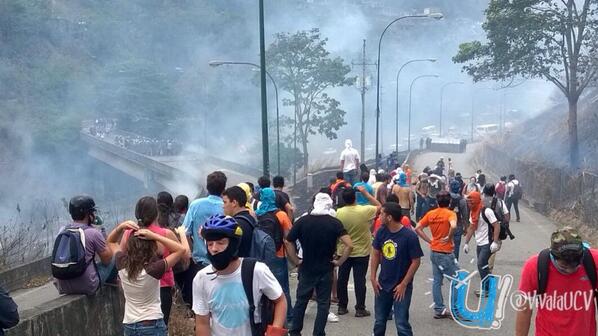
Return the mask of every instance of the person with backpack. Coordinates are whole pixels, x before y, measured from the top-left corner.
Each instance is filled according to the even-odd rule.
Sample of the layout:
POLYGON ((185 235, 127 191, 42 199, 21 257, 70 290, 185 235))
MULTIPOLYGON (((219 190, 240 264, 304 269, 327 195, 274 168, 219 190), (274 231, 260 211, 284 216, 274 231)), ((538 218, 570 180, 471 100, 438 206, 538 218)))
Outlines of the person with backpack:
POLYGON ((403 215, 399 203, 387 202, 381 207, 380 216, 383 225, 377 232, 373 241, 370 264, 371 272, 371 283, 375 293, 375 322, 373 332, 373 336, 382 336, 386 334, 386 325, 390 313, 394 310, 394 319, 398 335, 414 335, 409 321, 409 312, 413 288, 413 278, 420 265, 423 254, 417 234, 410 228, 405 227, 402 223, 403 215), (379 276, 377 271, 380 266, 379 276))
POLYGON ((187 237, 192 247, 192 261, 188 269, 184 274, 185 284, 181 291, 184 302, 192 307, 193 294, 192 296, 192 286, 193 280, 198 271, 209 265, 209 260, 207 257, 207 252, 204 241, 199 234, 200 229, 208 218, 213 215, 223 214, 223 205, 222 194, 226 187, 227 177, 222 171, 215 171, 208 175, 206 181, 206 188, 208 192, 208 196, 194 200, 190 205, 183 224, 186 230, 187 237))
POLYGON ((507 208, 510 212, 512 206, 514 206, 516 217, 516 221, 520 223, 520 215, 518 203, 522 199, 523 193, 522 189, 521 184, 516 178, 514 174, 510 174, 508 179, 509 181, 507 184, 507 199, 506 197, 507 208))
POLYGON ((463 187, 463 193, 462 191, 463 196, 467 197, 470 193, 474 191, 481 192, 481 189, 478 183, 477 182, 477 178, 474 176, 472 176, 469 181, 470 182, 463 187))
POLYGON ((8 329, 16 326, 19 322, 19 316, 17 304, 14 301, 9 295, 10 294, 1 287, 0 288, 0 336, 4 336, 4 329, 8 329))
POLYGON ((461 185, 457 180, 453 180, 450 184, 450 191, 451 201, 449 207, 449 209, 456 213, 457 217, 457 227, 453 237, 455 257, 458 261, 459 257, 460 248, 462 237, 466 232, 469 225, 469 210, 466 199, 461 195, 460 190, 461 185))
POLYGON ((276 258, 276 250, 274 240, 266 233, 257 227, 258 225, 256 218, 247 207, 247 192, 239 186, 235 186, 225 190, 223 194, 223 199, 224 203, 223 207, 225 215, 233 217, 240 226, 243 231, 238 253, 239 257, 252 257, 269 266, 276 258))
MULTIPOLYGON (((339 272, 337 293, 339 301, 338 306, 338 315, 344 315, 348 313, 348 284, 349 276, 352 269, 353 275, 356 301, 355 310, 355 317, 364 317, 372 315, 366 308, 365 302, 366 298, 366 276, 368 268, 371 245, 371 231, 372 223, 382 205, 363 187, 359 187, 358 191, 362 193, 368 200, 371 205, 358 205, 356 202, 356 190, 352 189, 348 189, 343 192, 343 199, 346 205, 337 211, 337 217, 342 223, 350 237, 354 247, 347 261, 339 267, 339 272)), ((343 251, 339 249, 336 254, 341 256, 343 251)))
POLYGON ((210 265, 198 272, 193 283, 193 310, 196 314, 195 327, 195 336, 227 336, 231 335, 240 336, 281 336, 286 335, 287 331, 284 327, 287 307, 282 288, 270 270, 266 265, 251 258, 238 258, 238 248, 241 241, 242 230, 238 223, 230 216, 216 215, 209 218, 202 227, 201 236, 206 242, 210 265))
MULTIPOLYGON (((138 227, 150 230, 154 233, 180 243, 184 244, 187 248, 187 252, 183 256, 180 267, 184 269, 188 269, 190 260, 183 260, 190 257, 190 249, 187 239, 180 240, 174 230, 168 229, 170 212, 165 211, 164 203, 158 203, 157 199, 150 196, 146 196, 139 199, 135 208, 135 215, 138 221, 138 227), (154 218, 154 209, 156 209, 156 215, 154 218), (159 223, 162 218, 163 222, 159 223)), ((176 264, 172 264, 164 273, 160 279, 160 299, 164 322, 168 326, 172 303, 173 289, 175 285, 174 272, 172 268, 176 264)), ((120 241, 120 250, 127 253, 127 243, 134 233, 134 230, 126 230, 120 241)), ((172 200, 169 193, 163 192, 158 194, 162 202, 166 199, 172 200)), ((160 253, 165 257, 169 256, 170 251, 166 249, 160 253)))
POLYGON ((493 261, 490 260, 493 255, 500 250, 502 243, 500 239, 501 227, 501 222, 508 222, 509 214, 504 202, 495 197, 495 189, 493 183, 487 183, 483 190, 482 206, 477 224, 473 222, 470 227, 465 238, 465 243, 463 249, 464 253, 469 254, 469 241, 475 234, 478 272, 482 281, 482 291, 476 290, 476 295, 486 297, 488 294, 488 286, 487 275, 491 274, 493 270, 493 261))
POLYGON ((557 230, 551 234, 550 247, 531 257, 527 260, 522 268, 519 291, 525 295, 517 311, 515 329, 515 336, 528 336, 533 312, 536 309, 535 328, 535 336, 562 335, 591 336, 597 335, 596 322, 596 290, 598 286, 596 267, 598 260, 598 250, 586 247, 577 229, 568 226, 557 230), (554 304, 550 305, 545 302, 549 299, 553 299, 554 304), (563 306, 559 306, 555 302, 564 302, 563 306), (541 299, 546 304, 538 305, 541 299))
POLYGON ((288 271, 288 265, 285 250, 284 240, 292 226, 291 222, 286 213, 278 208, 276 204, 276 197, 272 188, 265 188, 260 190, 260 198, 261 202, 256 212, 258 224, 256 226, 271 236, 274 241, 276 250, 276 256, 269 266, 272 272, 280 284, 287 299, 287 322, 292 322, 292 303, 290 295, 288 271))
POLYGON ((341 208, 346 205, 342 196, 344 191, 352 188, 352 185, 348 182, 344 180, 342 172, 337 172, 336 176, 337 178, 336 182, 331 188, 333 202, 335 209, 341 208))
MULTIPOLYGON (((183 228, 178 228, 177 233, 181 238, 182 242, 154 232, 137 224, 156 223, 158 218, 158 210, 156 200, 150 197, 144 197, 138 203, 134 212, 138 222, 126 221, 118 225, 109 235, 107 241, 110 247, 115 253, 116 266, 119 271, 119 276, 125 299, 125 308, 123 320, 124 336, 152 335, 161 336, 168 336, 168 328, 165 319, 164 295, 161 286, 161 282, 167 272, 187 253, 185 233, 183 228), (132 233, 126 241, 124 250, 119 242, 124 232, 132 233), (168 250, 168 254, 162 252, 168 250)), ((170 306, 167 311, 169 315, 170 306)), ((171 303, 171 299, 167 302, 171 303)))
POLYGON ((114 266, 113 252, 106 244, 105 236, 93 225, 100 223, 94 200, 88 196, 82 195, 73 197, 69 203, 69 210, 73 223, 66 226, 58 235, 55 241, 51 259, 51 267, 56 286, 60 294, 79 294, 92 295, 96 293, 100 285, 116 279, 116 270, 114 266), (101 262, 96 264, 95 258, 97 254, 101 262))
POLYGON ((506 176, 502 176, 495 186, 495 189, 496 197, 504 201, 505 199, 507 187, 506 188, 507 183, 507 181, 506 183, 507 178, 506 176))
POLYGON ((225 215, 233 217, 237 222, 243 231, 238 251, 238 257, 250 257, 252 238, 254 229, 257 224, 257 220, 253 217, 245 206, 247 202, 246 192, 240 186, 234 186, 226 189, 223 193, 223 210, 225 215))
POLYGON ((299 265, 299 273, 293 317, 293 322, 289 331, 290 336, 301 335, 307 305, 314 291, 316 292, 317 312, 313 329, 313 335, 325 335, 325 329, 330 307, 334 268, 343 264, 349 256, 353 247, 351 239, 341 222, 335 218, 332 199, 328 194, 318 193, 315 197, 312 210, 307 214, 297 219, 285 240, 292 264, 299 265), (338 239, 344 245, 342 253, 338 259, 334 259, 338 239), (297 239, 300 243, 302 248, 302 260, 298 258, 294 244, 297 239))

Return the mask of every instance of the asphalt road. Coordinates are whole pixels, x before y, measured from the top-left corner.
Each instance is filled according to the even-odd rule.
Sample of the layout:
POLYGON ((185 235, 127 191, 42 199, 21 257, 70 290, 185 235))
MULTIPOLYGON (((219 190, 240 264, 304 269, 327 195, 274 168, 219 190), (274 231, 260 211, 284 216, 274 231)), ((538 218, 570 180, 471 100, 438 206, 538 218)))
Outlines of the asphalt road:
MULTIPOLYGON (((410 321, 414 331, 414 335, 446 336, 465 335, 514 335, 515 311, 511 306, 509 298, 507 298, 504 317, 501 322, 499 328, 490 330, 468 329, 449 319, 437 320, 433 319, 433 310, 429 307, 433 302, 430 292, 432 284, 429 280, 432 276, 431 264, 429 260, 429 249, 426 243, 421 243, 425 255, 414 280, 414 289, 410 312, 410 321)), ((521 206, 521 223, 512 222, 511 229, 517 239, 504 241, 502 248, 497 255, 494 272, 498 275, 512 275, 514 281, 510 293, 514 292, 518 286, 521 268, 527 258, 548 246, 550 233, 555 229, 555 223, 530 209, 521 206)), ((326 329, 327 335, 371 335, 374 321, 374 299, 373 292, 368 280, 367 309, 372 312, 372 316, 363 318, 353 317, 355 300, 351 282, 349 286, 349 314, 341 316, 339 323, 328 323, 326 329)), ((472 167, 471 160, 471 150, 464 154, 432 153, 426 153, 419 156, 415 163, 415 169, 420 171, 426 166, 433 166, 441 156, 446 160, 450 156, 454 163, 455 169, 465 176, 471 176, 478 167, 472 167)), ((460 268, 472 272, 476 269, 476 264, 472 261, 475 256, 475 248, 473 238, 470 244, 470 255, 461 254, 460 261, 460 268)), ((311 335, 316 309, 316 302, 310 302, 306 314, 305 326, 303 331, 304 335, 311 335)), ((479 276, 475 275, 471 283, 468 307, 473 310, 477 309, 477 297, 471 292, 479 287, 479 276)), ((387 335, 396 335, 396 329, 393 322, 389 321, 387 325, 387 335)), ((448 286, 446 281, 442 291, 446 303, 448 299, 448 286)), ((296 279, 291 279, 293 302, 295 295, 296 279)), ((336 314, 337 307, 333 305, 330 310, 336 314)), ((510 172, 496 172, 506 174, 510 172)))

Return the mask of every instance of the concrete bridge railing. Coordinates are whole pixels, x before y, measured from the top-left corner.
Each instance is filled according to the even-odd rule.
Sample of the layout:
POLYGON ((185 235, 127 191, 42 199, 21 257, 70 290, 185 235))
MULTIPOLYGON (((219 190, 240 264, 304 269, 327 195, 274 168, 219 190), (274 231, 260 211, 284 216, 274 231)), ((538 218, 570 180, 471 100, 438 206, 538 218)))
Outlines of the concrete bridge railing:
POLYGON ((15 267, 0 273, 0 285, 9 291, 19 306, 20 321, 17 326, 5 331, 6 336, 46 336, 67 335, 110 336, 122 335, 122 320, 124 313, 124 299, 117 287, 102 287, 95 296, 75 295, 59 295, 51 283, 46 282, 51 277, 50 266, 50 258, 46 257, 37 261, 15 267), (44 283, 42 286, 23 289, 30 286, 32 281, 44 283))

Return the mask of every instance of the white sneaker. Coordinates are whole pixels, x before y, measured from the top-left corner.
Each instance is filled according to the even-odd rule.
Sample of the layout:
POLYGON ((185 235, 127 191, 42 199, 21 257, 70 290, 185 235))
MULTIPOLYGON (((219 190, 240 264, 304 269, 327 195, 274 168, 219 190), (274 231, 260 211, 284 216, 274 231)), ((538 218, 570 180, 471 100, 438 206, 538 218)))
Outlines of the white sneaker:
POLYGON ((328 322, 334 323, 339 322, 339 317, 333 313, 331 312, 329 312, 327 319, 328 322))

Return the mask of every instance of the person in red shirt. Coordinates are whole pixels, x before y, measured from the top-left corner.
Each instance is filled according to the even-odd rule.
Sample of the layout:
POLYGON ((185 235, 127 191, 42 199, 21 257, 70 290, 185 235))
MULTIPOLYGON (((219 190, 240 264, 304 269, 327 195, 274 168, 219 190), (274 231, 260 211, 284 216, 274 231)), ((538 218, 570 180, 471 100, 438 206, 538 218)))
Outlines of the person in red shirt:
POLYGON ((516 336, 527 336, 529 332, 533 310, 537 309, 535 321, 535 336, 573 335, 580 336, 596 336, 595 300, 590 279, 582 262, 584 259, 598 263, 598 250, 585 248, 581 237, 576 229, 569 227, 565 227, 552 233, 550 250, 544 250, 550 253, 546 266, 546 282, 544 295, 539 295, 540 287, 538 274, 539 268, 543 263, 539 261, 546 252, 542 252, 528 259, 523 268, 519 286, 519 290, 527 298, 518 308, 516 320, 516 336))

